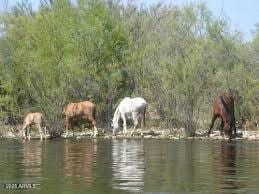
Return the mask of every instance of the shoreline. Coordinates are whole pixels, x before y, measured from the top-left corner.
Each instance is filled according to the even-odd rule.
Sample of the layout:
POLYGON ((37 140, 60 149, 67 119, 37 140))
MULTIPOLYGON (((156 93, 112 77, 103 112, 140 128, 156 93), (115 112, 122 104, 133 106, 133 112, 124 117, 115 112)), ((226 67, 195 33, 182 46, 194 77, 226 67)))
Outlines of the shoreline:
MULTIPOLYGON (((229 138, 225 136, 222 137, 219 130, 213 130, 209 137, 207 137, 207 130, 197 129, 194 137, 187 137, 183 128, 178 129, 174 128, 175 129, 152 129, 146 130, 138 129, 135 131, 133 136, 124 136, 121 131, 117 132, 115 137, 113 136, 111 130, 105 129, 105 133, 102 133, 103 129, 98 129, 98 136, 95 138, 91 138, 92 130, 87 130, 79 132, 80 131, 74 131, 74 137, 72 131, 69 131, 68 137, 61 136, 56 138, 69 139, 81 139, 85 138, 100 139, 111 139, 109 138, 116 139, 176 139, 174 140, 183 139, 189 139, 212 140, 228 140, 229 138)), ((259 141, 259 131, 251 131, 237 130, 238 137, 232 139, 241 140, 250 140, 259 141)), ((10 128, 4 127, 0 127, 0 139, 23 139, 10 128)), ((33 130, 31 133, 31 139, 40 139, 39 135, 37 130, 33 130)), ((48 133, 46 136, 47 139, 55 139, 56 137, 51 137, 48 133)), ((132 131, 128 129, 129 133, 132 131)))

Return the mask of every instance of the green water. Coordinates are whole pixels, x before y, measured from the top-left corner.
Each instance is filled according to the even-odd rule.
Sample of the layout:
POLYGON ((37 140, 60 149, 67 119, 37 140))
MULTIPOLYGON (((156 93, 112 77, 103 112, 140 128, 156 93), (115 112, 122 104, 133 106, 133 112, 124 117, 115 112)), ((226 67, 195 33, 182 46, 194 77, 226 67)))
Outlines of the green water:
POLYGON ((0 144, 0 193, 77 193, 186 193, 257 193, 259 189, 259 142, 245 141, 238 141, 184 140, 146 139, 112 139, 50 140, 43 141, 33 140, 24 142, 16 140, 2 140, 0 144), (24 190, 7 189, 3 186, 10 183, 33 183, 36 188, 24 190))

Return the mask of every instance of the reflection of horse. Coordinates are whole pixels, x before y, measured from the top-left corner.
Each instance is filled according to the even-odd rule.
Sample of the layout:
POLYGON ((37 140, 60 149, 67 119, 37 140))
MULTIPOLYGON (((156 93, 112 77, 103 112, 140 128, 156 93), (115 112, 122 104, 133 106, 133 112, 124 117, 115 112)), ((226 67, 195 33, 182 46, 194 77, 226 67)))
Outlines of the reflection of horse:
POLYGON ((121 101, 115 111, 114 116, 112 120, 113 133, 115 136, 115 133, 119 126, 119 119, 121 118, 123 121, 123 132, 125 136, 127 133, 126 120, 130 118, 132 119, 134 123, 134 127, 132 132, 131 135, 133 134, 138 124, 138 119, 140 116, 142 120, 141 123, 142 127, 146 126, 145 125, 145 115, 147 103, 146 102, 143 98, 138 97, 136 98, 132 98, 126 97, 121 101))
POLYGON ((225 185, 224 188, 225 189, 237 189, 238 187, 238 183, 234 181, 236 180, 234 178, 236 174, 236 147, 235 143, 237 142, 227 141, 222 141, 221 144, 221 153, 220 151, 221 158, 220 156, 221 160, 219 161, 221 172, 221 176, 223 176, 218 179, 221 180, 223 185, 225 185))
POLYGON ((76 120, 81 119, 85 119, 90 121, 93 127, 93 135, 95 138, 97 134, 96 121, 96 105, 89 101, 83 101, 81 102, 75 103, 71 103, 65 106, 63 112, 64 116, 65 114, 65 119, 66 137, 68 134, 68 128, 72 128, 73 132, 73 136, 74 135, 74 131, 73 126, 74 128, 73 121, 76 120))
MULTIPOLYGON (((40 138, 42 141, 43 137, 42 127, 43 123, 43 115, 41 113, 37 112, 33 113, 31 113, 27 114, 25 118, 24 119, 22 127, 22 134, 24 138, 26 138, 30 139, 30 129, 27 129, 31 127, 31 125, 35 125, 38 129, 40 134, 40 138)), ((44 136, 46 139, 46 135, 44 131, 44 136)))
POLYGON ((68 140, 66 140, 64 146, 64 175, 71 180, 71 182, 75 187, 78 185, 83 185, 89 188, 93 185, 94 181, 94 167, 96 163, 96 153, 97 147, 95 140, 91 141, 81 142, 76 142, 68 140))
POLYGON ((41 174, 43 170, 42 163, 42 159, 43 155, 42 150, 43 149, 42 146, 43 142, 41 141, 27 141, 29 142, 25 142, 22 144, 23 158, 21 161, 23 165, 24 171, 26 177, 41 177, 41 174))
POLYGON ((118 140, 116 139, 112 141, 112 159, 113 181, 112 181, 114 189, 120 189, 132 192, 139 192, 142 188, 144 184, 143 177, 144 179, 144 149, 143 142, 134 140, 126 139, 118 140))
POLYGON ((234 113, 234 98, 232 94, 227 92, 225 92, 215 100, 212 107, 213 113, 212 122, 210 128, 208 132, 208 137, 210 133, 215 121, 218 117, 220 117, 222 121, 221 122, 221 135, 223 135, 223 130, 231 139, 232 135, 232 131, 234 128, 234 135, 236 136, 235 118, 234 113))

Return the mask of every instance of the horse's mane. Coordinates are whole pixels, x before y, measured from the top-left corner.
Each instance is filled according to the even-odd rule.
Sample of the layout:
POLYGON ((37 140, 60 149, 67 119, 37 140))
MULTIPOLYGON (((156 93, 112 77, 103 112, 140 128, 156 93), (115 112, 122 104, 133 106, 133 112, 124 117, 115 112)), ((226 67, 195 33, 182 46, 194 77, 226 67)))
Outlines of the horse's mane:
POLYGON ((119 98, 119 100, 117 100, 117 101, 114 105, 113 107, 116 107, 115 111, 116 109, 117 111, 117 107, 118 107, 120 103, 124 98, 119 98))
POLYGON ((115 115, 118 115, 118 109, 121 102, 124 98, 120 98, 114 106, 116 107, 113 117, 113 119, 115 115))
POLYGON ((113 121, 116 115, 116 121, 120 120, 119 119, 119 105, 118 105, 114 113, 113 119, 113 121))

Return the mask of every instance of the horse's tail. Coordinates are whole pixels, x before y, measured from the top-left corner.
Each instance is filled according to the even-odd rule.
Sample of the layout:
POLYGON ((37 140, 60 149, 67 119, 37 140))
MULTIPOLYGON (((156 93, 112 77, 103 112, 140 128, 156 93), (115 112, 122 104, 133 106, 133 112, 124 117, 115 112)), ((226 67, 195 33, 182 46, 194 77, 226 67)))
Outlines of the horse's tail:
POLYGON ((221 101, 227 113, 230 118, 231 126, 232 127, 233 127, 235 131, 236 129, 235 122, 234 107, 234 102, 233 98, 231 99, 230 104, 227 104, 224 99, 223 96, 220 96, 221 101))
POLYGON ((146 124, 146 110, 147 106, 145 106, 143 111, 142 120, 142 124, 143 126, 141 127, 145 128, 146 124))
POLYGON ((93 111, 93 117, 96 122, 96 106, 94 106, 93 111))
POLYGON ((41 128, 42 127, 46 125, 45 116, 44 118, 43 114, 41 114, 41 119, 42 121, 41 126, 42 124, 41 128))
POLYGON ((223 97, 224 96, 220 96, 221 101, 223 105, 223 106, 225 109, 227 113, 231 113, 231 112, 223 97))
POLYGON ((45 139, 46 137, 47 131, 49 134, 49 125, 47 124, 45 116, 42 114, 41 115, 42 121, 41 126, 43 130, 43 134, 45 134, 45 139))

